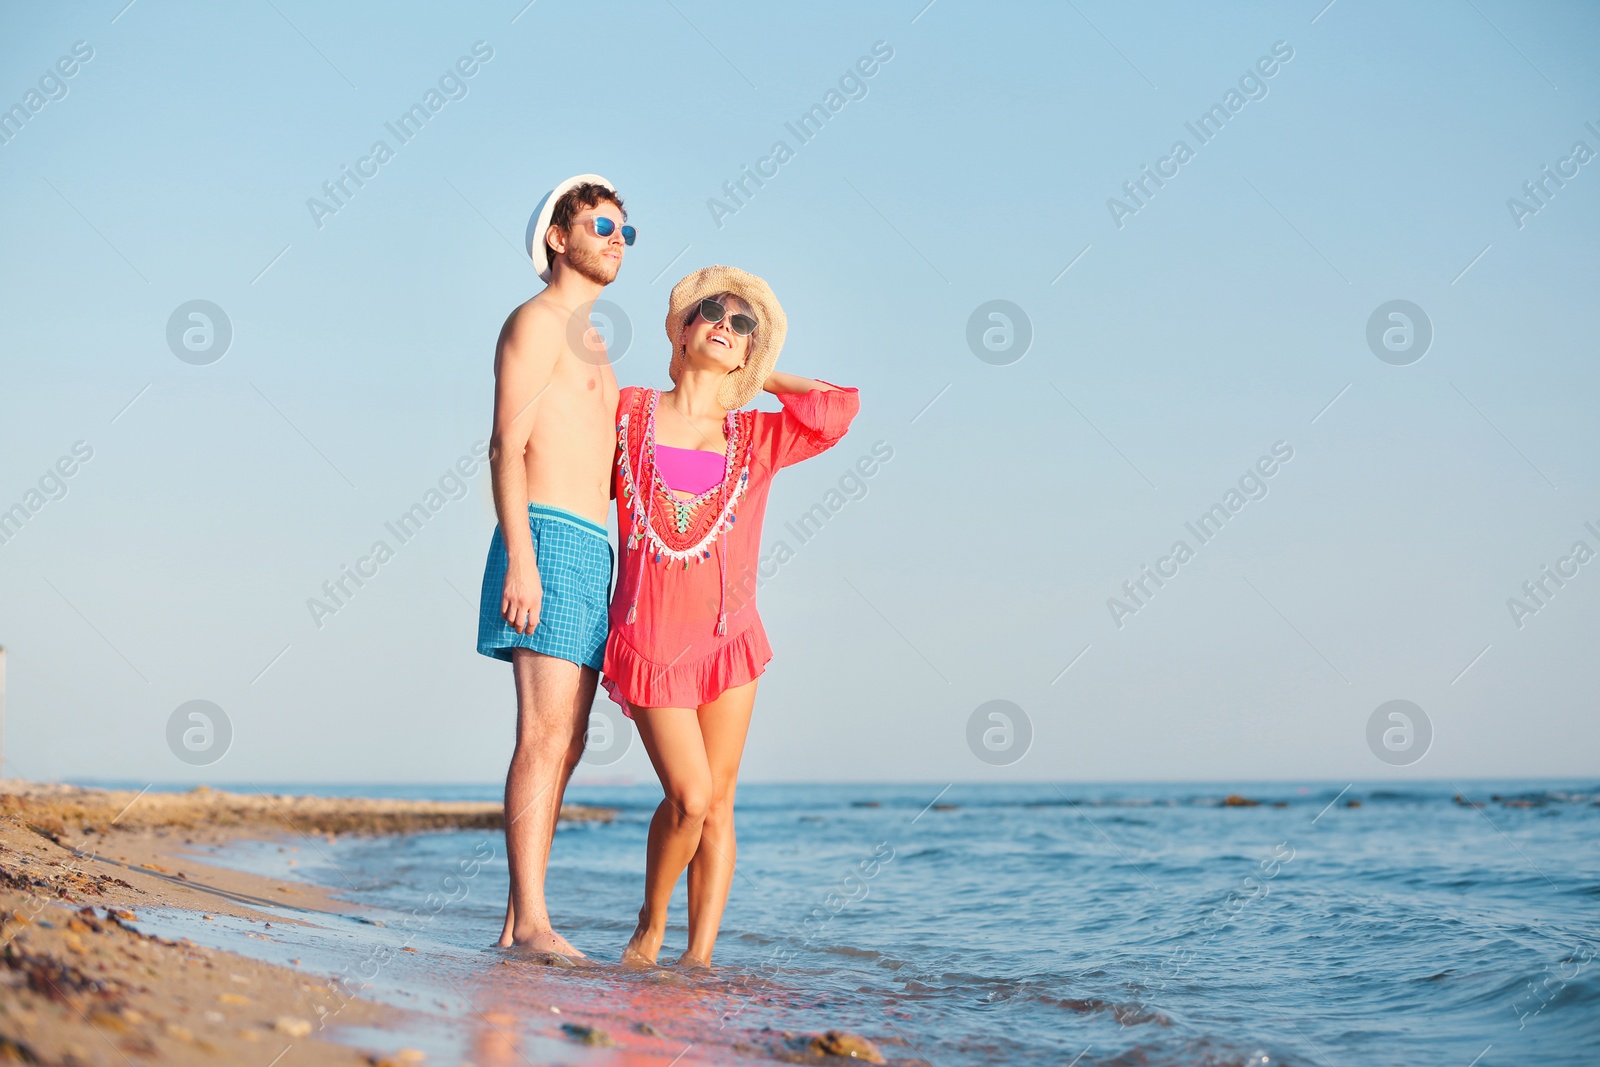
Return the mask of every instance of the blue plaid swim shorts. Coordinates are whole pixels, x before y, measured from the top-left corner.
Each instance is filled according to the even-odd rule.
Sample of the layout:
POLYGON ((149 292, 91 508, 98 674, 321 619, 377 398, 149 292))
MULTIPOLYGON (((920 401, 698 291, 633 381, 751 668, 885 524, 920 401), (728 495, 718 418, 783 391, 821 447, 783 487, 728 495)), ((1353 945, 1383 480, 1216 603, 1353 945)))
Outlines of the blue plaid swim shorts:
POLYGON ((500 613, 508 561, 502 530, 497 525, 489 549, 481 591, 477 652, 510 662, 513 648, 525 648, 598 670, 602 665, 608 633, 609 590, 613 567, 613 552, 605 528, 583 517, 560 508, 529 503, 528 514, 542 590, 539 620, 532 633, 518 634, 500 613))

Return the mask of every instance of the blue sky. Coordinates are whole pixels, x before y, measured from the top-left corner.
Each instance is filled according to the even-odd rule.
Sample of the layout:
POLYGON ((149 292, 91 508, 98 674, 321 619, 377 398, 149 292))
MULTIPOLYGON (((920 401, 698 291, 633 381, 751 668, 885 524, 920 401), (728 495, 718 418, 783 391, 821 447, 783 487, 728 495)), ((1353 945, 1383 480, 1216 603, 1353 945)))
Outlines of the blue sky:
MULTIPOLYGON (((608 294, 633 334, 615 366, 623 383, 665 384, 665 293, 689 269, 730 262, 768 278, 791 321, 782 368, 860 387, 863 414, 838 448, 780 477, 767 514, 768 549, 880 442, 893 454, 760 591, 776 657, 763 683, 744 771, 749 779, 972 780, 1368 778, 1595 774, 1600 562, 1564 564, 1577 540, 1600 552, 1595 351, 1600 162, 1573 163, 1576 141, 1600 152, 1595 9, 1497 3, 1152 5, 825 4, 772 10, 704 3, 319 6, 286 0, 219 7, 114 3, 6 11, 0 106, 39 104, 0 147, 0 289, 0 507, 41 504, 0 548, 0 640, 9 650, 6 774, 163 780, 490 780, 503 774, 514 722, 508 669, 473 652, 476 593, 495 516, 483 469, 404 546, 385 530, 488 436, 494 340, 506 312, 540 288, 520 243, 533 204, 559 178, 594 170, 618 184, 641 236, 608 294), (194 698, 225 709, 233 740, 221 762, 192 768, 167 749, 168 718, 194 698), (1372 712, 1393 698, 1415 702, 1433 730, 1427 755, 1392 766, 1368 746, 1372 712), (1032 727, 1027 754, 996 767, 968 747, 968 720, 988 700, 1012 701, 1032 727), (1368 319, 1394 299, 1420 307, 1434 334, 1422 358, 1395 366, 1368 347, 1368 319), (167 344, 168 318, 194 299, 221 307, 233 337, 218 361, 186 363, 167 344), (305 601, 386 535, 395 558, 319 629, 305 601), (1185 530, 1281 442, 1293 454, 1206 544, 1185 530), (969 318, 996 299, 1022 309, 1032 340, 1022 357, 969 346, 969 318), (382 138, 393 152, 332 216, 307 206, 382 138), (1193 153, 1132 215, 1108 205, 1181 139, 1193 153), (1108 605, 1183 538, 1193 554, 1129 616, 1108 605), (1577 570, 1518 620, 1507 603, 1547 565, 1577 570), (439 110, 404 144, 385 128, 434 89, 439 110), (749 167, 772 175, 738 205, 722 191, 749 167), (828 122, 803 144, 786 125, 831 102, 828 122), (1535 205, 1523 190, 1547 168, 1570 175, 1535 205), (1227 120, 1204 145, 1187 127, 1216 104, 1227 120)), ((639 748, 585 775, 649 776, 639 748)))

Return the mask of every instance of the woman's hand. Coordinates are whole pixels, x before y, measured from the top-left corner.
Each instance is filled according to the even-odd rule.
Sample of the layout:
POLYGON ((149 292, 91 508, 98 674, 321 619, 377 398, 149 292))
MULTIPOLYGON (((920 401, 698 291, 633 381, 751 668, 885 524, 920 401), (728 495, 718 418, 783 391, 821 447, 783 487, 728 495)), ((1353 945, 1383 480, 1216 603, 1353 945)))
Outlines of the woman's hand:
POLYGON ((831 390, 835 387, 816 380, 773 370, 762 385, 763 390, 775 394, 800 394, 818 390, 831 390))

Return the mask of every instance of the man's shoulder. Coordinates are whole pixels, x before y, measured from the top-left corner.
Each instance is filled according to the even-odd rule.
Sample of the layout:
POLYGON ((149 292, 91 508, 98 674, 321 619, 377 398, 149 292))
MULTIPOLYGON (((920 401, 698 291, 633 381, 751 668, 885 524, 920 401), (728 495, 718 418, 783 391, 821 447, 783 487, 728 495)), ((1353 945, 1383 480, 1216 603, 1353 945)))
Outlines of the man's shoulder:
POLYGON ((535 330, 540 332, 561 330, 570 315, 568 311, 545 297, 546 293, 542 292, 523 303, 513 310, 507 321, 513 328, 535 330))
POLYGON ((566 349, 566 313, 551 302, 542 300, 537 296, 520 305, 510 313, 502 330, 499 347, 502 354, 523 358, 540 356, 558 362, 566 349))

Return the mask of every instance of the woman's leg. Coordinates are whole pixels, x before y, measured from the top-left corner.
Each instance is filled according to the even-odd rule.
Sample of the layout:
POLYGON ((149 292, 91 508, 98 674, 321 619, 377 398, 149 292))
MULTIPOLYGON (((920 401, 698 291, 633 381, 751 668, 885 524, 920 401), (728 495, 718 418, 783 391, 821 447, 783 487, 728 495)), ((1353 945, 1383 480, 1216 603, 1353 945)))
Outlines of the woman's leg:
POLYGON ((689 944, 679 964, 709 966, 735 871, 736 851, 734 808, 737 774, 748 731, 758 681, 754 681, 725 691, 711 702, 698 708, 698 719, 712 784, 710 802, 703 825, 698 849, 689 865, 689 944))
POLYGON ((644 902, 636 929, 622 955, 624 963, 655 964, 664 937, 669 901, 678 879, 696 851, 711 798, 712 780, 696 710, 684 708, 644 708, 633 706, 633 718, 666 795, 656 811, 649 830, 644 902))

